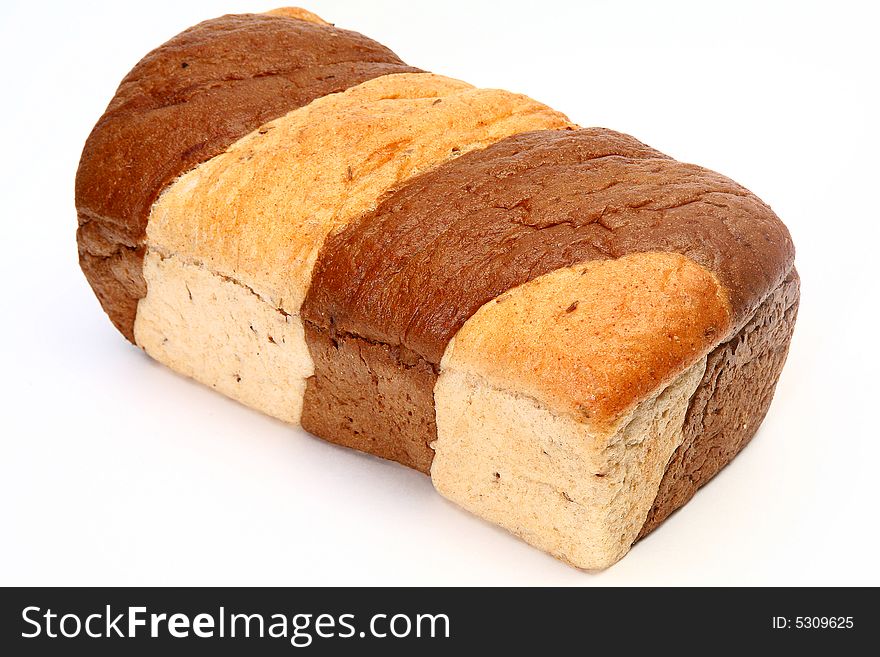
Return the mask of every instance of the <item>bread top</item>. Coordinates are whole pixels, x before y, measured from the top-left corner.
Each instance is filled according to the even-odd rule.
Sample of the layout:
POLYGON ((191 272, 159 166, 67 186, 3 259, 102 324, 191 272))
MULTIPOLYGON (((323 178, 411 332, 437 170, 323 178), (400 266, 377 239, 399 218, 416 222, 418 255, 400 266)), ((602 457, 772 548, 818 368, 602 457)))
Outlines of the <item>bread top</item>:
POLYGON ((115 300, 112 295, 129 293, 104 278, 121 275, 118 271, 101 267, 101 260, 113 255, 116 243, 135 250, 143 239, 151 207, 162 190, 181 174, 225 150, 228 146, 264 123, 327 94, 337 92, 383 74, 415 71, 385 47, 357 33, 335 28, 310 14, 288 9, 269 14, 228 15, 195 25, 145 56, 125 78, 86 142, 76 177, 76 204, 81 228, 78 235, 82 266, 112 319, 129 337, 134 317, 115 318, 116 308, 126 306, 126 300, 115 300))
POLYGON ((614 260, 596 260, 555 270, 514 288, 481 307, 460 329, 447 348, 441 364, 442 371, 457 370, 472 374, 492 387, 537 400, 542 406, 599 429, 593 436, 603 436, 602 429, 613 432, 615 422, 638 400, 644 400, 701 359, 719 336, 730 330, 730 307, 723 287, 711 273, 687 257, 673 253, 644 252, 630 254, 614 260))
MULTIPOLYGON (((719 280, 729 307, 729 322, 708 322, 703 354, 737 329, 792 267, 794 252, 789 233, 770 208, 744 188, 720 174, 670 158, 626 135, 600 128, 532 132, 509 137, 481 151, 470 153, 416 178, 383 201, 377 210, 328 240, 319 256, 310 291, 301 310, 304 320, 326 329, 409 349, 437 367, 450 340, 482 306, 515 287, 555 270, 590 261, 617 259, 632 253, 657 252, 682 254, 719 280)), ((671 370, 657 373, 657 380, 670 380, 684 365, 678 361, 671 370)), ((634 395, 626 402, 609 405, 609 412, 641 401, 634 395)), ((558 349, 557 357, 577 361, 558 349)), ((581 396, 584 391, 571 389, 570 396, 581 396)), ((508 325, 510 332, 523 327, 508 325)))
POLYGON ((149 248, 204 264, 212 271, 245 284, 276 307, 290 314, 298 313, 310 281, 314 262, 326 235, 376 208, 381 198, 416 175, 472 150, 484 147, 510 135, 530 130, 571 126, 565 116, 525 96, 501 90, 479 89, 460 81, 429 73, 404 73, 377 77, 340 93, 329 94, 260 127, 213 158, 178 178, 154 204, 147 230, 149 248))

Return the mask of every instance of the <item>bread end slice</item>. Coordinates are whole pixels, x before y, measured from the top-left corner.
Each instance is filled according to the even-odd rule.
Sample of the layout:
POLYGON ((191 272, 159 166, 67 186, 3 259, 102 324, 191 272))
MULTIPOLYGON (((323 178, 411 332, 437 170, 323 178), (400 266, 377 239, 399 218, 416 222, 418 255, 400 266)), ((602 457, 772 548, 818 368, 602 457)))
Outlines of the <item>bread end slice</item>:
POLYGON ((689 402, 704 373, 708 350, 730 329, 730 311, 723 289, 709 272, 682 255, 643 252, 612 261, 597 261, 557 270, 514 289, 485 305, 465 324, 446 350, 435 390, 437 433, 431 477, 441 495, 575 566, 586 569, 604 569, 621 558, 637 538, 654 501, 664 472, 680 443, 689 402))
POLYGON ((143 270, 150 292, 140 301, 134 328, 136 341, 149 355, 180 373, 192 378, 240 402, 291 424, 299 423, 306 378, 313 373, 313 365, 305 344, 302 323, 298 315, 285 313, 266 301, 258 292, 236 280, 211 271, 202 263, 150 249, 146 253, 143 270))
POLYGON ((642 403, 615 429, 596 430, 568 416, 556 414, 529 397, 497 389, 471 374, 453 370, 440 376, 437 386, 438 439, 431 474, 435 486, 441 494, 474 514, 501 526, 531 544, 581 569, 605 569, 623 557, 637 538, 655 497, 668 463, 682 441, 682 427, 690 399, 705 370, 703 358, 656 395, 642 403))

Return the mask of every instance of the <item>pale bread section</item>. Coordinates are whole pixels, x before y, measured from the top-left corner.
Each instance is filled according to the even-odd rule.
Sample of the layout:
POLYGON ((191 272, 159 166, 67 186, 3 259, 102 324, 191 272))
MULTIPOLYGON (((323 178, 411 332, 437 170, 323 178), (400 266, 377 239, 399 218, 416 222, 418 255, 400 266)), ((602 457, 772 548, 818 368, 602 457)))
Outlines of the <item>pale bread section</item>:
POLYGON ((279 311, 246 286, 213 273, 199 264, 149 251, 144 259, 144 274, 148 284, 148 295, 140 301, 135 326, 136 341, 154 358, 180 373, 195 379, 248 406, 290 423, 299 422, 306 378, 312 374, 313 366, 304 341, 302 325, 299 318, 279 311))
POLYGON ((681 441, 686 408, 706 365, 703 357, 654 397, 644 401, 614 429, 595 429, 566 415, 554 413, 527 396, 493 387, 480 377, 454 369, 442 372, 435 388, 438 436, 431 473, 435 487, 442 495, 478 516, 503 527, 523 540, 583 570, 607 568, 624 556, 637 537, 658 490, 665 468, 681 441))
POLYGON ((566 127, 566 117, 527 97, 503 91, 476 89, 466 83, 432 74, 396 74, 379 77, 337 94, 328 95, 265 125, 234 144, 226 151, 180 177, 155 203, 147 229, 148 245, 197 259, 216 272, 237 279, 262 292, 272 303, 288 312, 297 312, 308 287, 314 262, 327 234, 374 208, 385 194, 414 175, 468 151, 486 146, 518 132, 566 127))
POLYGON ((498 90, 480 90, 462 82, 431 74, 396 74, 377 78, 340 93, 325 96, 264 126, 233 144, 228 150, 182 176, 165 191, 153 207, 147 229, 146 297, 140 301, 135 326, 135 341, 157 360, 257 409, 294 424, 300 420, 305 381, 313 370, 298 313, 310 281, 315 259, 327 235, 374 208, 383 195, 417 173, 518 132, 569 126, 564 116, 524 96, 498 90))
POLYGON ((690 399, 704 372, 706 354, 730 326, 730 309, 723 289, 711 273, 682 255, 665 253, 637 253, 615 260, 591 262, 557 270, 513 289, 485 305, 466 322, 446 349, 434 392, 437 432, 431 475, 437 490, 454 502, 580 568, 605 568, 623 556, 637 537, 657 493, 665 468, 682 439, 682 428, 690 399))

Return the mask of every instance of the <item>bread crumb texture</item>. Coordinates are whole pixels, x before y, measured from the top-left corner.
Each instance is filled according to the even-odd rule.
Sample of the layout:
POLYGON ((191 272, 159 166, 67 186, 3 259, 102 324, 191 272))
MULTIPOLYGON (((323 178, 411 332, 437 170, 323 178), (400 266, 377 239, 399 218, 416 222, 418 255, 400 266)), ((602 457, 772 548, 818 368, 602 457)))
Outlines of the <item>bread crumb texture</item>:
POLYGON ((552 555, 582 569, 604 569, 622 558, 636 539, 653 502, 666 466, 682 440, 682 426, 689 401, 702 375, 706 358, 702 358, 657 394, 642 402, 614 428, 595 428, 568 415, 555 413, 526 395, 511 389, 499 389, 478 375, 455 369, 441 373, 435 389, 438 434, 431 474, 434 485, 442 495, 476 515, 498 525, 552 555))
POLYGON ((287 422, 294 423, 299 421, 306 378, 312 374, 313 365, 305 346, 302 325, 298 318, 279 311, 246 286, 208 270, 202 264, 150 250, 144 259, 144 272, 148 285, 148 295, 140 301, 135 327, 136 340, 152 357, 178 372, 195 379, 244 404, 287 422))

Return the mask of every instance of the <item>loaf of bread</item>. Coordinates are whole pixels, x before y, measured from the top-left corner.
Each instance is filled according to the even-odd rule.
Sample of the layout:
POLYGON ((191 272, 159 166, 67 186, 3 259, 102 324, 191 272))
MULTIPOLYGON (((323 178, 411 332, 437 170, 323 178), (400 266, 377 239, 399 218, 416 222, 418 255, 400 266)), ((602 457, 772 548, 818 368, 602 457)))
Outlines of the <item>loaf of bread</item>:
POLYGON ((198 24, 152 51, 127 75, 85 144, 76 180, 80 264, 105 311, 122 334, 156 360, 237 400, 331 441, 422 470, 446 498, 579 568, 607 568, 691 497, 746 445, 764 418, 785 359, 797 312, 799 287, 790 235, 771 209, 748 190, 713 171, 677 161, 622 133, 573 125, 564 115, 523 95, 468 84, 408 66, 386 48, 359 34, 336 28, 303 9, 282 9, 262 14, 230 15, 198 24))

